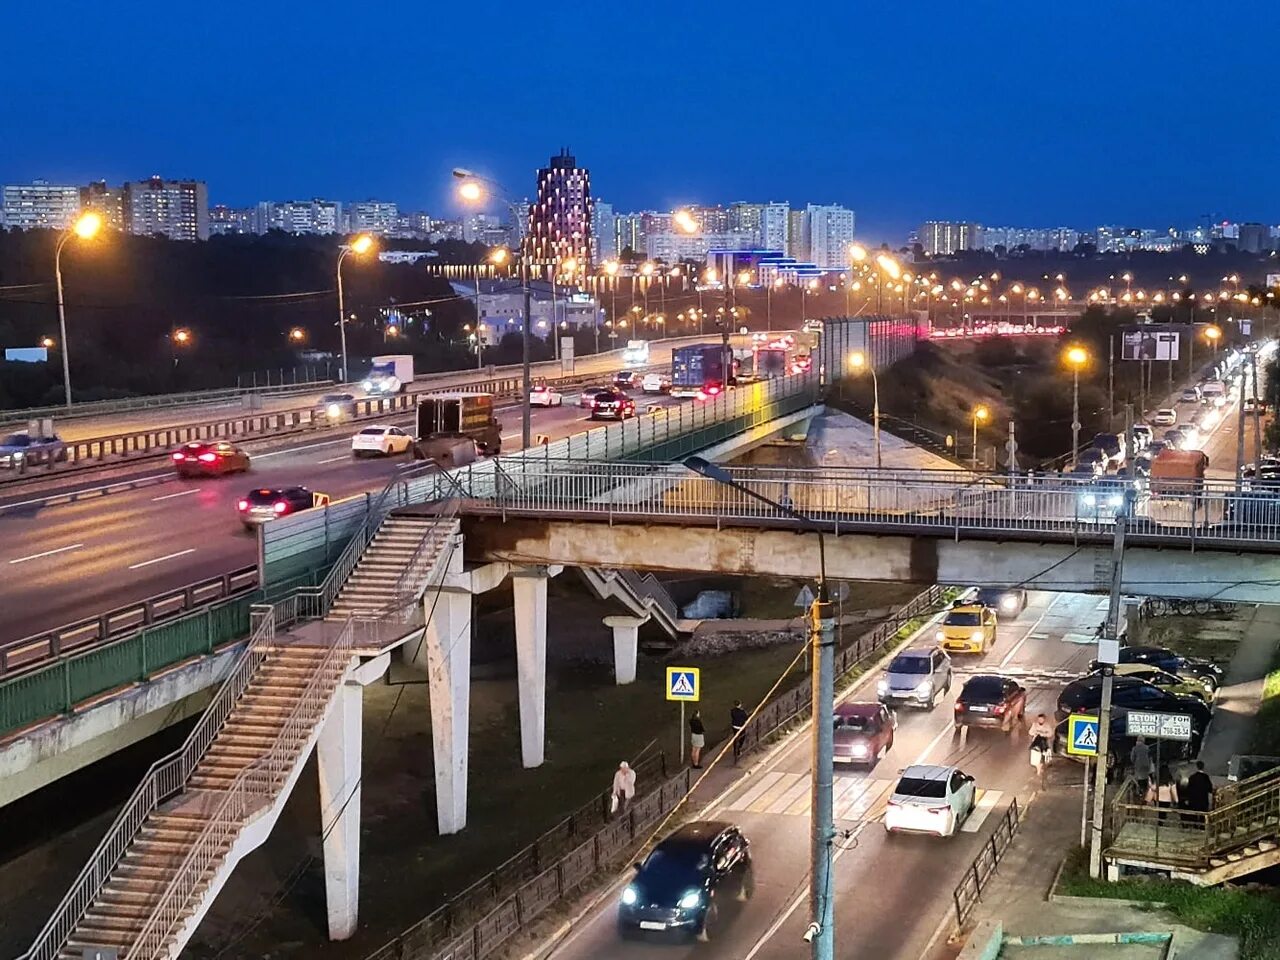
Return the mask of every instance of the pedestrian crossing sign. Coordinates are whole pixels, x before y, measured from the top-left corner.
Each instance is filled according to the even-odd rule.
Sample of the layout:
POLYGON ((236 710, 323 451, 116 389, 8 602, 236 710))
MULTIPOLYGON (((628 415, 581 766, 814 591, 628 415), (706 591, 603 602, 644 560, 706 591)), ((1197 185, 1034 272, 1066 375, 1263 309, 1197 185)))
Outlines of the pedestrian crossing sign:
POLYGON ((666 667, 666 699, 670 701, 679 701, 696 702, 700 700, 700 668, 692 667, 670 667, 666 667))
POLYGON ((1099 724, 1098 718, 1086 715, 1072 714, 1068 716, 1067 735, 1067 753, 1080 756, 1096 757, 1098 750, 1099 724))

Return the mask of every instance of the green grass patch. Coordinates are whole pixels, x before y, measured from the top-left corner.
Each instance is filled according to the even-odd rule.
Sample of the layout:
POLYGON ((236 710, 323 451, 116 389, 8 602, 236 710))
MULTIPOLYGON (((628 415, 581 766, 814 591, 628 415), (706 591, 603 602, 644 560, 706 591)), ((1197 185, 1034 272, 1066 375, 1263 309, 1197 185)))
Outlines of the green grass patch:
POLYGON ((1164 909, 1184 925, 1203 931, 1232 936, 1240 939, 1240 960, 1280 960, 1280 897, 1273 891, 1219 887, 1198 887, 1182 881, 1130 878, 1114 883, 1092 879, 1088 874, 1088 851, 1078 847, 1069 854, 1056 889, 1058 894, 1105 899, 1121 899, 1164 905, 1164 909))
POLYGON ((1280 654, 1278 654, 1272 669, 1265 677, 1261 703, 1255 721, 1250 750, 1253 754, 1274 755, 1280 751, 1280 654))

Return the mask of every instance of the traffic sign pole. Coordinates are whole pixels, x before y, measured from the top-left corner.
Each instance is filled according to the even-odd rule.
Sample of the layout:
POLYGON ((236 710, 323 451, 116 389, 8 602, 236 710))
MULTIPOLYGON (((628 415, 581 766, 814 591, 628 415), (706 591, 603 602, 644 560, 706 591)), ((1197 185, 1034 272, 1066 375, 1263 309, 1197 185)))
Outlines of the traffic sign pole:
POLYGON ((679 749, 679 762, 683 765, 685 758, 686 739, 685 732, 686 723, 685 716, 685 700, 680 700, 679 705, 680 714, 678 735, 679 749))
POLYGON ((1113 547, 1112 576, 1107 617, 1102 633, 1099 637, 1099 658, 1102 662, 1103 674, 1097 744, 1097 760, 1094 779, 1093 820, 1090 841, 1090 876, 1096 880, 1102 875, 1102 836, 1105 808, 1110 726, 1113 696, 1114 666, 1118 659, 1118 626, 1126 521, 1130 503, 1126 496, 1126 503, 1116 518, 1113 547))
POLYGON ((1089 774, 1091 761, 1089 757, 1085 758, 1085 773, 1082 788, 1082 800, 1080 842, 1081 847, 1084 847, 1087 841, 1088 809, 1088 804, 1090 780, 1089 774))

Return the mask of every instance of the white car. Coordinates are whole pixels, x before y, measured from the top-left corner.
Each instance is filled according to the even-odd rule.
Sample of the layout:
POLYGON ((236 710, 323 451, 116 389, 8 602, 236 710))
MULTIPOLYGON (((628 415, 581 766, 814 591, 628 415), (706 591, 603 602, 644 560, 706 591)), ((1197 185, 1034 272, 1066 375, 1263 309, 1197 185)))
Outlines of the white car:
POLYGON ((653 394, 664 393, 670 390, 671 383, 670 379, 663 375, 655 373, 651 373, 644 376, 641 385, 642 392, 646 394, 653 394))
POLYGON ((563 395, 553 388, 546 385, 536 385, 531 388, 529 396, 529 405, 534 406, 541 406, 546 407, 559 406, 563 405, 563 395))
POLYGON ((976 806, 976 790, 973 778, 955 767, 935 765, 913 765, 905 769, 888 802, 884 820, 886 830, 890 833, 906 832, 935 834, 944 837, 953 836, 976 806))
POLYGON ((1176 411, 1170 408, 1161 408, 1156 411, 1152 419, 1152 423, 1157 426, 1171 426, 1177 423, 1177 415, 1176 411))
POLYGON ((412 437, 400 428, 389 425, 378 424, 365 427, 353 436, 351 449, 354 456, 373 455, 390 456, 408 451, 412 445, 412 437))

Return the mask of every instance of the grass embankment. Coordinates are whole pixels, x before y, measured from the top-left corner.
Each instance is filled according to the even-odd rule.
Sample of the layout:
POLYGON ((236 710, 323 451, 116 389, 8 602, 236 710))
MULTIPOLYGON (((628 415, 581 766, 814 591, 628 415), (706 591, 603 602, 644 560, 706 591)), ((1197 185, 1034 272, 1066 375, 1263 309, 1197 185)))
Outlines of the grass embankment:
POLYGON ((1056 890, 1060 894, 1107 899, 1122 899, 1151 904, 1160 904, 1182 924, 1196 929, 1239 938, 1242 960, 1280 960, 1280 898, 1274 892, 1251 889, 1194 886, 1185 882, 1134 878, 1111 883, 1089 877, 1087 851, 1078 847, 1068 857, 1056 890))
POLYGON ((1251 748, 1251 753, 1265 755, 1280 755, 1280 658, 1276 659, 1272 669, 1265 678, 1261 704, 1256 716, 1251 748))

